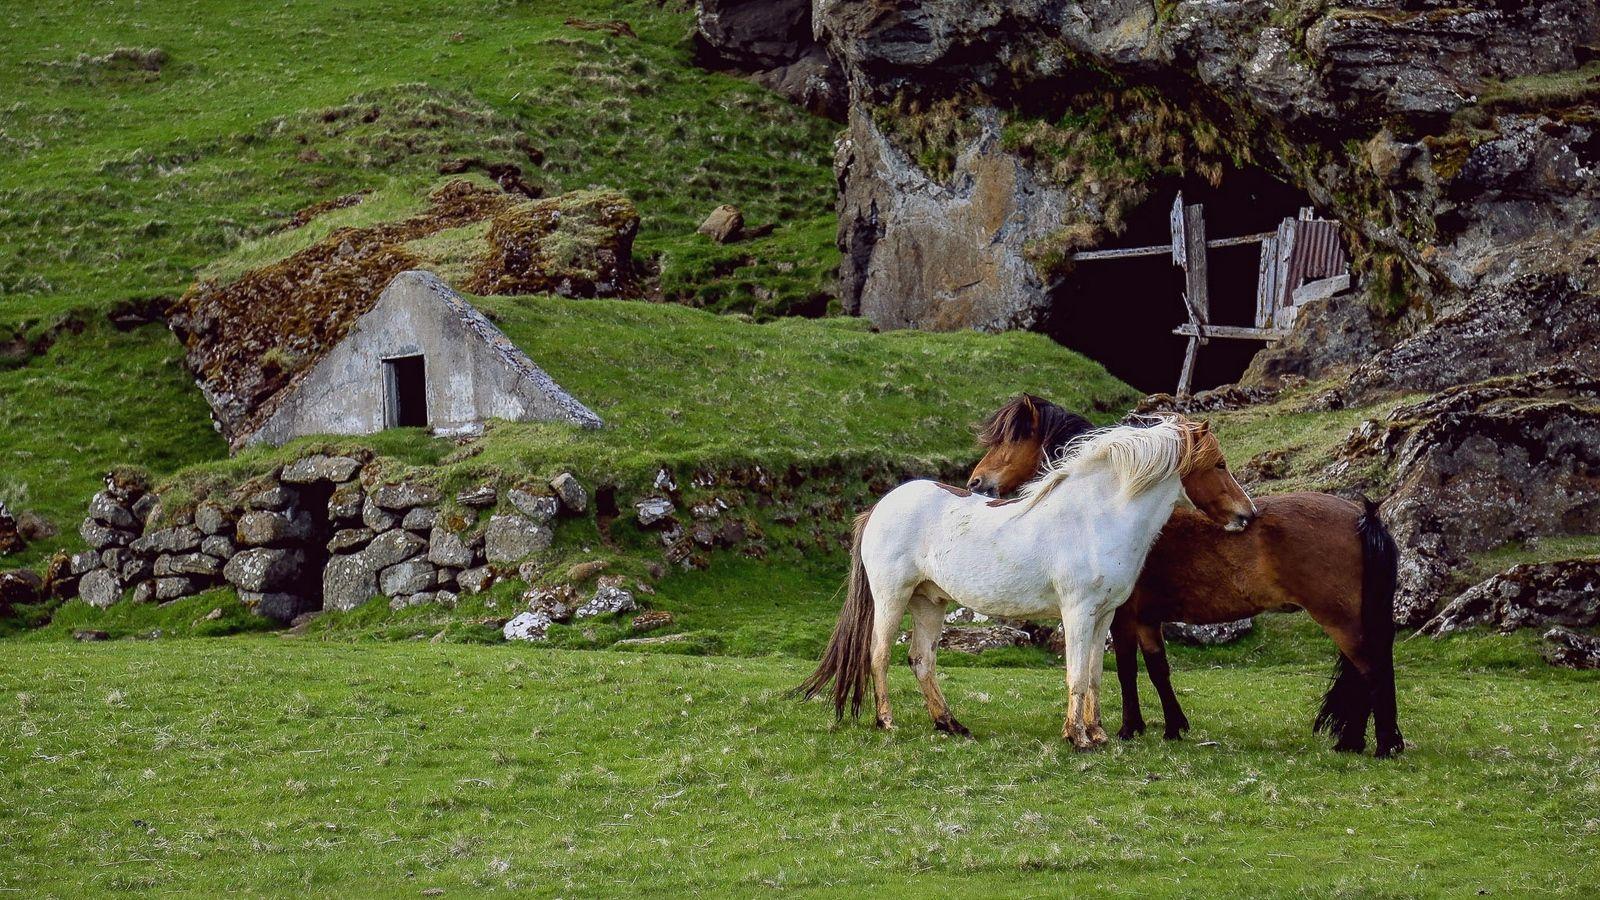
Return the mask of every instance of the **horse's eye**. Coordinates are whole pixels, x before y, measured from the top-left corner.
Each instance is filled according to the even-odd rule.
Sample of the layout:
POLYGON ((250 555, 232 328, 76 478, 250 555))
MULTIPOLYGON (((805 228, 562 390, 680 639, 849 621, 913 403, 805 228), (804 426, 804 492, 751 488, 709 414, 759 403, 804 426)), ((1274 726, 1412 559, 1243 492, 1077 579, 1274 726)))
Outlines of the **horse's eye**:
POLYGON ((1217 469, 1226 471, 1227 465, 1225 461, 1223 461, 1218 463, 1216 467, 1217 469))

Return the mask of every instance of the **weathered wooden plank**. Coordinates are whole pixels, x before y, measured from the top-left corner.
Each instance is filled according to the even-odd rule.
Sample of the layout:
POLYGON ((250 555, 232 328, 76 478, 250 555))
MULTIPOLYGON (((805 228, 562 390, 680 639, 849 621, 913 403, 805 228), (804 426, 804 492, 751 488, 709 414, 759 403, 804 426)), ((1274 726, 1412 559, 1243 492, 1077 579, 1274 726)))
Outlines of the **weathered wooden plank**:
POLYGON ((1202 324, 1209 322, 1209 302, 1206 227, 1201 203, 1186 206, 1184 220, 1186 235, 1186 297, 1195 309, 1202 324))
POLYGON ((1081 251, 1073 254, 1072 258, 1079 261, 1146 256, 1157 256, 1166 255, 1172 251, 1169 245, 1153 246, 1099 250, 1081 251))
POLYGON ((1175 266, 1182 268, 1186 267, 1187 261, 1187 250, 1185 218, 1185 209, 1182 192, 1179 190, 1169 214, 1169 224, 1170 228, 1172 261, 1175 266))
POLYGON ((1275 262, 1276 272, 1271 312, 1274 319, 1278 310, 1291 303, 1290 292, 1293 288, 1289 275, 1298 235, 1298 219, 1286 219, 1279 225, 1278 252, 1275 262))
MULTIPOLYGON (((1209 338, 1230 339, 1243 339, 1273 341, 1279 340, 1288 335, 1288 330, 1273 328, 1253 328, 1249 327, 1208 324, 1203 326, 1204 335, 1209 338)), ((1194 338, 1198 338, 1201 330, 1191 323, 1185 323, 1174 329, 1172 333, 1176 335, 1194 338)))
POLYGON ((1275 295, 1276 275, 1277 241, 1276 237, 1270 237, 1262 242, 1258 267, 1258 280, 1256 297, 1255 326, 1266 327, 1270 325, 1272 317, 1272 299, 1275 295))
POLYGON ((1177 387, 1177 398, 1186 398, 1191 395, 1192 381, 1197 358, 1198 346, 1198 340, 1192 335, 1187 343, 1184 358, 1177 387))
POLYGON ((1206 231, 1202 204, 1184 206, 1183 222, 1185 253, 1185 292, 1183 298, 1190 324, 1194 332, 1187 344, 1177 392, 1179 398, 1190 396, 1199 345, 1207 342, 1205 325, 1209 322, 1209 300, 1206 231))
POLYGON ((1275 236, 1275 232, 1263 232, 1228 238, 1208 240, 1207 246, 1212 249, 1258 243, 1275 236))

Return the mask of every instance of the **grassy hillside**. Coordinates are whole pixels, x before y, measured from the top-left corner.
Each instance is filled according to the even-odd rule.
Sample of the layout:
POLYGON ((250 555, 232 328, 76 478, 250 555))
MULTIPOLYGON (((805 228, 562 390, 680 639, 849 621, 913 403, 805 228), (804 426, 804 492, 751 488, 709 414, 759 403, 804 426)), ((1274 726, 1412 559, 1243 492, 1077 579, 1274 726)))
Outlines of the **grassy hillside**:
POLYGON ((659 259, 667 296, 710 306, 755 309, 814 303, 838 257, 832 245, 831 138, 835 128, 740 80, 704 72, 689 64, 687 10, 650 3, 359 0, 341 4, 243 5, 215 0, 180 0, 157 4, 56 3, 45 16, 33 4, 8 4, 0 13, 8 51, 0 56, 0 82, 9 86, 0 113, 0 330, 37 328, 70 310, 182 291, 198 268, 246 239, 283 225, 298 208, 379 184, 391 174, 433 173, 442 161, 469 157, 521 165, 528 181, 550 192, 604 184, 627 192, 643 212, 639 253, 659 259), (726 202, 744 206, 749 222, 780 225, 771 238, 717 249, 692 231, 713 205, 726 202), (625 20, 637 38, 569 26, 569 21, 625 20), (787 293, 762 299, 751 290, 759 276, 771 276, 787 293))
POLYGON ((1333 754, 1306 728, 1323 664, 1179 671, 1195 731, 1181 744, 1150 737, 1080 756, 1058 741, 1062 689, 1058 672, 958 670, 946 675, 949 699, 978 739, 954 741, 927 728, 909 673, 896 666, 891 684, 905 724, 887 736, 858 723, 834 730, 822 705, 796 703, 783 693, 805 673, 804 663, 417 644, 349 645, 247 637, 208 641, 10 646, 0 677, 0 703, 13 727, 0 730, 0 826, 9 847, 0 860, 0 888, 44 896, 137 892, 450 896, 502 890, 535 895, 855 893, 906 888, 956 896, 1042 896, 1090 891, 1134 895, 1292 896, 1591 895, 1600 889, 1600 874, 1586 862, 1596 843, 1595 677, 1549 670, 1522 648, 1524 666, 1492 669, 1409 659, 1401 668, 1400 714, 1413 748, 1394 762, 1333 754))

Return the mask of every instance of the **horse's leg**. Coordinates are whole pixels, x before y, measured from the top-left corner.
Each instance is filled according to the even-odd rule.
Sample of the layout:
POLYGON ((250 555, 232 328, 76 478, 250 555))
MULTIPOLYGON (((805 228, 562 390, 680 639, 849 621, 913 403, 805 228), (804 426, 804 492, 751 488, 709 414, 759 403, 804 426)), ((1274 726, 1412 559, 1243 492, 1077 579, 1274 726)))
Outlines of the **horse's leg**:
POLYGON ((1117 736, 1124 740, 1129 740, 1145 731, 1146 724, 1142 716, 1138 694, 1138 640, 1131 602, 1119 607, 1112 624, 1113 648, 1118 668, 1118 677, 1121 690, 1122 720, 1117 736))
POLYGON ((1314 598, 1306 598, 1301 604, 1334 643, 1339 653, 1332 682, 1325 694, 1317 721, 1317 730, 1326 729, 1336 737, 1335 751, 1359 753, 1365 751, 1367 723, 1372 714, 1376 690, 1367 677, 1373 667, 1368 664, 1358 609, 1349 607, 1343 600, 1325 603, 1314 602, 1314 598))
POLYGON ((945 698, 936 680, 936 656, 938 643, 943 627, 943 607, 926 597, 917 594, 910 602, 912 625, 908 662, 917 679, 935 729, 961 736, 970 736, 970 732, 952 717, 945 698))
POLYGON ((1068 693, 1068 707, 1063 729, 1063 738, 1071 742, 1079 750, 1093 749, 1096 745, 1090 737, 1086 718, 1092 684, 1093 645, 1098 633, 1096 618, 1087 607, 1090 601, 1074 599, 1070 605, 1064 602, 1062 611, 1066 686, 1068 693))
POLYGON ((1091 653, 1090 674, 1091 684, 1085 716, 1087 734, 1091 742, 1097 746, 1109 740, 1102 723, 1100 696, 1103 674, 1105 649, 1116 608, 1112 607, 1101 612, 1096 621, 1091 653))
POLYGON ((898 586, 891 592, 878 593, 874 584, 875 609, 871 653, 872 674, 876 701, 876 726, 886 730, 894 727, 889 697, 888 668, 893 645, 915 586, 898 586))
POLYGON ((1190 726, 1173 689, 1170 678, 1170 670, 1160 623, 1138 623, 1136 628, 1139 644, 1144 655, 1150 681, 1156 690, 1162 706, 1164 725, 1163 737, 1168 740, 1177 740, 1190 726))
POLYGON ((1395 679, 1391 645, 1387 650, 1387 658, 1373 661, 1372 667, 1365 675, 1369 686, 1376 741, 1375 757, 1384 758, 1401 753, 1404 748, 1404 739, 1397 722, 1397 705, 1395 679))

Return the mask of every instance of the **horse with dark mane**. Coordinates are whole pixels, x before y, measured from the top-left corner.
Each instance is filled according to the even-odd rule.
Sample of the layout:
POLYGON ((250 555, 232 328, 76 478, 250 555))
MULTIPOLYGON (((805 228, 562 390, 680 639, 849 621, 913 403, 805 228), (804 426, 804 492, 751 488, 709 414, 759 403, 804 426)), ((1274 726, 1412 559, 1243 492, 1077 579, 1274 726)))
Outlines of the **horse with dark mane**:
MULTIPOLYGON (((1028 393, 1021 393, 992 414, 977 427, 977 438, 987 452, 983 465, 974 471, 966 487, 978 493, 996 494, 996 481, 1003 474, 1025 468, 1029 473, 1027 480, 1048 461, 1058 455, 1071 441, 1092 430, 1093 426, 1088 420, 1049 401, 1028 393)), ((1004 494, 1019 486, 1012 485, 1004 494)))
MULTIPOLYGON (((1190 727, 1172 687, 1161 626, 1166 621, 1213 625, 1265 612, 1303 609, 1329 634, 1339 651, 1334 674, 1314 723, 1314 730, 1335 735, 1337 751, 1364 751, 1368 719, 1374 720, 1378 757, 1400 754, 1405 746, 1396 718, 1392 609, 1398 551, 1371 501, 1361 504, 1325 493, 1303 492, 1257 497, 1258 518, 1246 531, 1226 532, 1192 510, 1176 508, 1150 552, 1130 598, 1116 612, 1111 629, 1122 699, 1122 721, 1118 736, 1126 740, 1146 730, 1137 692, 1138 653, 1142 652, 1163 709, 1166 739, 1176 739, 1190 727)), ((972 489, 1001 497, 1034 478, 1072 439, 1043 424, 1079 418, 1043 399, 1023 393, 987 419, 979 434, 987 453, 970 474, 972 489)))

